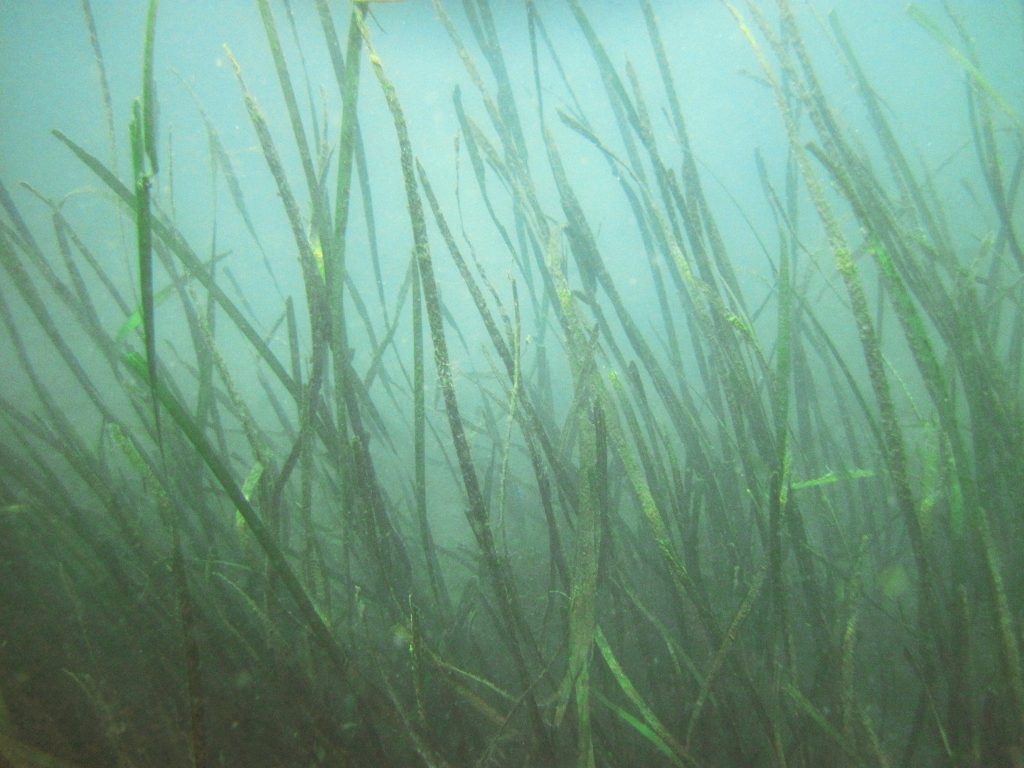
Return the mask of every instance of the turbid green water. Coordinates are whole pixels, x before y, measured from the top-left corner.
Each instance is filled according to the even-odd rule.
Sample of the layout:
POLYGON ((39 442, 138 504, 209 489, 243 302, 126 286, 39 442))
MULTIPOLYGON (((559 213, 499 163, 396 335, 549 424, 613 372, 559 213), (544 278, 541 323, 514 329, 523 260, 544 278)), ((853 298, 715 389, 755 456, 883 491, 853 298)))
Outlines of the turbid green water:
POLYGON ((83 2, 75 4, 0 3, 0 355, 0 764, 16 766, 1019 766, 1024 764, 1024 683, 1020 655, 1024 597, 1024 320, 1022 7, 1009 3, 831 3, 331 2, 83 2))

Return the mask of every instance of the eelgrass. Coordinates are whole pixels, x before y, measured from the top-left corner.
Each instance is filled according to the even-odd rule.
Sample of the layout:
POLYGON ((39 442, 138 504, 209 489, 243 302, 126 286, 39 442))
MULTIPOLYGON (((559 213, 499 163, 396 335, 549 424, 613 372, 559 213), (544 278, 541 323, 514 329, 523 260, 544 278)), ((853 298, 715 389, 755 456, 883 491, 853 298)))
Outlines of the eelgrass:
MULTIPOLYGON (((759 302, 740 281, 725 212, 712 206, 692 147, 666 35, 646 0, 639 6, 657 66, 648 74, 615 66, 582 2, 568 4, 603 87, 604 104, 577 100, 538 6, 526 7, 532 73, 514 72, 487 1, 466 0, 460 21, 434 3, 475 93, 453 97, 470 176, 457 180, 453 211, 418 157, 388 62, 375 51, 364 2, 345 8, 345 44, 327 0, 316 3, 343 115, 335 141, 318 112, 290 5, 293 49, 280 33, 271 2, 256 3, 287 118, 287 134, 275 135, 245 75, 248 52, 227 53, 292 240, 303 291, 270 312, 288 346, 273 347, 246 297, 225 291, 227 244, 191 245, 152 181, 174 167, 159 151, 154 68, 156 0, 147 13, 142 85, 132 122, 132 183, 68 135, 55 133, 134 222, 139 302, 101 265, 65 207, 30 189, 49 214, 53 232, 32 231, 6 189, 0 186, 0 310, 16 366, 37 403, 3 402, 0 492, 3 577, 19 598, 3 605, 0 621, 15 628, 0 673, 0 756, 20 764, 473 765, 1014 765, 1024 751, 1024 692, 1020 656, 1020 468, 1024 455, 1019 356, 1024 345, 1019 230, 1020 124, 1013 106, 986 78, 962 20, 951 19, 959 44, 918 9, 911 14, 968 74, 968 124, 993 233, 969 258, 956 253, 938 186, 911 161, 837 19, 831 26, 878 142, 866 150, 834 111, 789 5, 731 7, 782 117, 790 149, 783 179, 756 165, 776 230, 756 233, 773 287, 759 302), (657 302, 636 308, 613 276, 619 255, 597 237, 566 147, 597 157, 641 246, 657 302), (391 294, 385 290, 371 191, 375 171, 398 160, 413 257, 400 257, 391 294), (453 331, 451 295, 464 288, 469 301, 459 324, 478 324, 494 377, 456 376, 453 331), (358 117, 365 54, 385 100, 396 142, 363 133, 358 117), (72 420, 39 366, 60 358, 100 429, 72 420), (471 537, 456 546, 437 533, 447 483, 455 488, 471 537), (356 226, 369 233, 373 286, 366 288, 349 271, 356 226), (825 231, 835 270, 812 263, 803 239, 817 225, 825 231), (507 280, 485 273, 478 251, 498 244, 513 272, 507 280), (259 395, 248 394, 231 364, 240 350, 255 359, 259 395), (468 229, 461 205, 477 195, 493 233, 468 229), (842 296, 843 317, 827 317, 815 301, 823 286, 842 296), (666 101, 674 148, 656 137, 657 92, 666 101), (450 257, 463 286, 439 285, 440 265, 450 257), (124 316, 111 331, 98 308, 111 304, 124 316), (608 112, 617 135, 599 135, 596 112, 608 112), (23 338, 40 331, 47 345, 41 356, 23 338), (176 311, 188 335, 164 331, 176 311), (519 100, 520 86, 533 84, 536 101, 519 100), (63 714, 39 702, 69 700, 63 714)), ((263 261, 271 255, 215 126, 203 111, 213 179, 263 261)), ((89 2, 82 3, 94 53, 105 72, 89 2)))

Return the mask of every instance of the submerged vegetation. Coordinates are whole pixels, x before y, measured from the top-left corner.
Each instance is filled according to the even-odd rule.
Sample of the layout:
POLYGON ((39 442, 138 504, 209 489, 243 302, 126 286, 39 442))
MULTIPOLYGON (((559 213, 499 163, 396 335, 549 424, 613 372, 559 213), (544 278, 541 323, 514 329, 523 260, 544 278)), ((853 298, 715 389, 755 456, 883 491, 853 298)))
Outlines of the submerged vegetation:
MULTIPOLYGON (((638 0, 655 66, 647 79, 613 61, 580 0, 568 0, 604 102, 578 101, 537 4, 523 4, 533 71, 512 71, 487 0, 465 0, 456 19, 439 0, 434 7, 476 90, 453 94, 465 175, 453 190, 425 170, 373 26, 367 4, 315 2, 323 39, 298 43, 289 6, 257 1, 289 128, 273 128, 246 77, 245 53, 227 51, 290 243, 271 247, 214 122, 203 113, 210 150, 209 178, 174 183, 214 186, 223 200, 204 242, 174 214, 154 85, 158 2, 151 0, 127 178, 105 151, 58 131, 54 136, 94 177, 106 220, 135 265, 130 281, 89 239, 93 232, 36 189, 0 187, 0 299, 10 380, 22 380, 30 397, 3 395, 0 446, 0 762, 17 766, 294 765, 371 766, 1024 765, 1024 682, 1020 654, 1024 598, 1024 253, 1020 237, 1024 126, 1011 98, 989 82, 964 21, 911 9, 919 28, 963 70, 974 209, 950 211, 928 165, 906 146, 835 17, 828 34, 859 103, 838 114, 788 1, 729 5, 782 121, 789 148, 778 169, 757 157, 754 178, 770 211, 756 232, 757 259, 734 245, 735 213, 715 204, 692 146, 667 40, 648 0, 638 0), (380 253, 374 175, 398 165, 410 256, 380 253), (623 250, 598 237, 589 192, 566 148, 591 158, 635 243, 623 250), (342 118, 333 137, 305 70, 302 47, 325 46, 342 118), (240 260, 272 283, 280 305, 253 309, 227 266, 240 260), (368 141, 355 108, 372 88, 384 97, 393 134, 368 141), (652 290, 636 303, 621 282, 623 259, 652 290), (755 260, 772 285, 751 287, 746 274, 755 260), (503 274, 486 269, 483 248, 500 251, 503 274), (46 210, 53 227, 31 226, 27 207, 46 210), (297 270, 302 291, 278 288, 297 270)), ((104 73, 103 100, 112 138, 116 121, 104 73)), ((85 26, 105 73, 88 0, 85 26)))

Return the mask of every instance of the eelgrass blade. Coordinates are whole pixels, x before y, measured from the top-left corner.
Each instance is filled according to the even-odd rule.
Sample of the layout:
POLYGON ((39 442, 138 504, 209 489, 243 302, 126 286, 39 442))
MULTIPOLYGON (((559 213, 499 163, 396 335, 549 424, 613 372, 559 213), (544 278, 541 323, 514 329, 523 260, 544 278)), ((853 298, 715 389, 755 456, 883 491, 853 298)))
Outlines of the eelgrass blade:
POLYGON ((190 743, 193 768, 205 768, 209 764, 206 732, 205 711, 205 697, 203 691, 197 633, 196 608, 191 595, 177 522, 172 523, 172 568, 177 596, 184 651, 188 702, 190 743))
MULTIPOLYGON (((163 407, 206 464, 250 530, 296 603, 313 636, 322 647, 340 674, 347 680, 353 672, 348 655, 326 625, 262 518, 246 497, 242 489, 235 481, 230 469, 215 451, 192 418, 162 380, 157 385, 157 393, 163 407)), ((125 367, 143 382, 148 383, 148 372, 145 362, 132 352, 123 356, 125 367)))
POLYGON ((439 608, 448 616, 451 612, 451 605, 438 561, 428 518, 426 459, 426 422, 423 335, 423 299, 418 265, 412 260, 409 271, 412 279, 413 387, 414 494, 416 514, 420 529, 421 544, 424 551, 433 596, 439 608))
POLYGON ((141 109, 141 119, 142 127, 141 138, 145 154, 149 162, 149 172, 155 175, 159 170, 157 139, 157 101, 154 68, 156 25, 159 0, 149 0, 146 22, 143 65, 143 75, 141 109))
POLYGON ((945 48, 949 56, 961 66, 977 88, 987 94, 998 107, 1012 122, 1018 132, 1024 131, 1024 122, 1016 111, 994 86, 969 56, 960 51, 942 30, 938 26, 917 4, 911 3, 907 8, 908 15, 924 29, 931 37, 945 48))
POLYGON ((844 736, 829 720, 827 716, 819 707, 815 706, 793 682, 787 682, 784 686, 784 690, 793 701, 811 720, 820 730, 834 741, 851 760, 857 760, 857 754, 853 745, 848 742, 844 736))
POLYGON ((279 153, 268 126, 262 109, 245 83, 241 66, 230 49, 225 47, 225 51, 232 65, 243 95, 250 121, 257 135, 263 155, 271 172, 284 207, 299 256, 299 262, 306 292, 309 316, 314 339, 326 339, 324 300, 322 284, 312 246, 302 221, 297 200, 288 179, 279 153))
MULTIPOLYGON (((152 400, 154 421, 158 445, 162 446, 159 401, 157 397, 157 367, 153 259, 152 220, 150 196, 151 178, 145 167, 145 158, 147 153, 146 136, 150 128, 141 102, 136 100, 133 105, 133 117, 130 130, 135 189, 134 203, 136 226, 140 295, 147 373, 152 400)), ((156 4, 154 0, 150 6, 152 14, 156 4)))
POLYGON ((929 203, 922 188, 913 174, 894 132, 885 116, 881 100, 865 74, 848 40, 834 10, 829 15, 830 26, 854 76, 863 101, 866 106, 876 133, 885 152, 885 158, 893 169, 893 175, 900 187, 913 203, 918 217, 924 224, 933 242, 938 245, 935 253, 946 262, 953 251, 948 234, 934 208, 929 203))
MULTIPOLYGON (((7 272, 14 286, 51 343, 74 376, 82 390, 101 414, 112 419, 113 415, 93 380, 88 374, 61 330, 49 307, 16 254, 14 245, 6 225, 1 225, 0 230, 0 263, 7 272)), ((15 327, 12 319, 11 328, 15 327)))
POLYGON ((261 239, 256 231, 252 217, 249 212, 241 186, 229 155, 223 145, 218 132, 204 109, 199 105, 197 99, 197 108, 204 123, 213 160, 224 176, 233 204, 241 217, 244 225, 260 252, 264 266, 280 298, 284 296, 277 278, 261 239))
POLYGON ((638 717, 616 704, 605 696, 599 691, 595 691, 595 698, 652 745, 674 765, 679 766, 687 765, 681 762, 672 749, 643 719, 638 717))
POLYGON ((686 730, 685 743, 688 748, 692 743, 694 732, 712 688, 724 663, 737 641, 739 632, 749 615, 763 588, 768 569, 768 561, 763 561, 753 575, 749 589, 733 617, 729 627, 722 636, 721 643, 713 656, 706 672, 696 701, 691 711, 686 730))
MULTIPOLYGON (((825 230, 837 268, 843 280, 880 417, 882 444, 886 462, 894 487, 896 502, 911 543, 918 574, 920 600, 919 617, 922 633, 933 640, 925 673, 931 679, 936 670, 935 653, 942 654, 945 638, 935 592, 933 569, 928 545, 921 527, 909 478, 903 431, 900 425, 878 337, 858 267, 821 181, 810 162, 810 154, 806 148, 778 75, 768 62, 763 50, 736 9, 730 6, 758 61, 775 94, 778 107, 784 118, 787 135, 817 214, 825 230)), ((834 117, 822 106, 825 102, 806 51, 803 47, 788 0, 778 0, 789 43, 796 49, 798 61, 811 94, 806 101, 822 140, 832 140, 837 134, 834 117)), ((775 38, 769 37, 788 77, 799 77, 790 58, 775 38)), ((837 157, 846 157, 833 140, 826 148, 837 157)))
MULTIPOLYGON (((510 381, 515 379, 516 362, 508 343, 502 334, 477 280, 470 271, 466 259, 458 245, 442 212, 436 196, 422 167, 418 165, 419 180, 437 226, 452 258, 469 292, 490 339, 503 364, 510 381)), ((534 435, 561 488, 568 498, 575 498, 575 486, 562 462, 559 458, 548 431, 531 399, 527 397, 525 387, 522 391, 522 412, 524 416, 523 429, 530 435, 534 435)))
POLYGON ((532 692, 523 645, 535 648, 523 616, 516 587, 499 560, 486 507, 466 436, 454 387, 437 284, 435 280, 422 206, 416 182, 415 162, 403 111, 394 88, 383 69, 382 62, 370 43, 361 8, 357 5, 353 20, 358 23, 369 53, 369 58, 390 110, 399 144, 402 171, 418 267, 426 305, 428 323, 433 341, 435 362, 441 383, 451 433, 469 503, 467 515, 472 531, 483 554, 490 579, 509 635, 507 639, 520 680, 525 690, 525 698, 539 748, 546 752, 551 748, 546 726, 540 716, 535 697, 532 692))
MULTIPOLYGON (((62 203, 55 203, 29 184, 23 182, 21 186, 26 189, 50 208, 54 232, 58 248, 73 289, 73 295, 64 285, 49 262, 41 252, 37 251, 33 240, 26 241, 26 253, 33 259, 33 266, 43 274, 47 281, 73 310, 86 326, 94 331, 101 326, 91 296, 80 271, 72 255, 69 239, 74 233, 61 211, 62 203)), ((13 217, 21 218, 12 202, 5 198, 3 205, 13 217)))
MULTIPOLYGON (((717 622, 706 595, 690 573, 687 567, 677 552, 664 516, 636 459, 620 430, 609 424, 609 440, 620 460, 646 525, 668 570, 673 586, 681 602, 693 602, 705 632, 713 640, 719 637, 717 622)), ((623 384, 618 375, 611 375, 611 387, 622 397, 623 384)))
MULTIPOLYGON (((366 477, 365 490, 377 498, 371 487, 374 483, 372 462, 367 452, 367 438, 363 431, 360 411, 351 392, 362 387, 362 382, 351 368, 345 310, 346 253, 353 159, 357 144, 358 126, 357 103, 362 41, 362 34, 355 21, 362 9, 353 7, 349 24, 346 53, 343 61, 331 18, 324 0, 318 0, 319 13, 342 98, 342 124, 340 129, 334 219, 328 227, 326 209, 321 237, 328 240, 323 262, 326 304, 327 337, 333 370, 335 388, 333 394, 336 431, 346 436, 351 428, 356 438, 354 450, 343 453, 338 463, 342 476, 359 472, 356 468, 361 462, 366 477)), ((392 594, 394 607, 403 605, 405 595, 392 594)))
POLYGON ((269 0, 257 0, 259 10, 281 90, 292 129, 292 133, 306 180, 309 194, 313 205, 314 230, 321 233, 327 231, 319 219, 324 209, 320 197, 320 184, 313 164, 312 157, 291 79, 284 56, 280 39, 270 6, 269 0))
MULTIPOLYGON (((644 699, 617 659, 601 627, 597 627, 594 638, 595 644, 608 668, 622 692, 640 713, 646 729, 636 728, 635 722, 627 721, 662 752, 667 756, 674 766, 697 765, 698 761, 691 755, 687 749, 676 740, 644 699)), ((623 714, 619 709, 616 714, 623 714)))
POLYGON ((104 114, 110 149, 110 159, 112 167, 117 170, 117 155, 115 122, 108 76, 90 0, 81 0, 82 8, 97 69, 102 101, 104 106, 104 114))
POLYGON ((560 312, 575 392, 568 422, 576 430, 580 468, 580 478, 576 511, 575 552, 571 581, 569 616, 568 660, 555 711, 555 723, 559 724, 572 694, 576 703, 577 768, 594 768, 595 762, 590 696, 592 650, 597 630, 597 595, 602 523, 609 510, 604 506, 599 487, 607 471, 606 448, 603 404, 600 398, 600 383, 595 374, 595 343, 589 340, 567 281, 556 233, 552 229, 548 246, 548 264, 561 304, 560 312))
MULTIPOLYGON (((114 522, 115 526, 135 554, 145 561, 149 556, 129 515, 124 508, 113 480, 82 440, 77 429, 32 362, 6 298, 0 292, 0 317, 6 327, 17 359, 48 421, 45 425, 36 419, 30 419, 5 400, 0 401, 1 410, 6 414, 12 434, 18 434, 23 439, 29 435, 46 447, 51 457, 61 456, 68 466, 64 469, 76 473, 101 501, 114 522)), ((91 382, 63 339, 54 328, 50 328, 52 343, 68 355, 65 359, 76 375, 82 377, 78 383, 91 392, 95 391, 91 382)), ((22 292, 23 296, 32 307, 33 295, 22 292)), ((41 325, 47 320, 47 316, 40 316, 41 325)), ((45 461, 38 461, 38 466, 45 467, 45 461)), ((101 408, 105 415, 112 416, 110 412, 101 408)), ((0 251, 5 247, 0 237, 0 251)), ((54 488, 60 487, 60 483, 53 483, 54 488)), ((20 280, 14 272, 15 283, 20 280)))

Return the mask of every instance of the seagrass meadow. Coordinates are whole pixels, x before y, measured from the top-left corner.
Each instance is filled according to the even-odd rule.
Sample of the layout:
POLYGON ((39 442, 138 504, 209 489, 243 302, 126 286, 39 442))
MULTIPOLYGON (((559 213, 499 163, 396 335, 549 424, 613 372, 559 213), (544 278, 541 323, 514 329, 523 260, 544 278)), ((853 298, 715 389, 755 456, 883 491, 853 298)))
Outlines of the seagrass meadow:
POLYGON ((887 2, 483 0, 84 1, 52 5, 0 1, 0 321, 0 764, 23 768, 205 766, 1024 766, 1024 214, 1024 5, 1016 2, 887 2))

